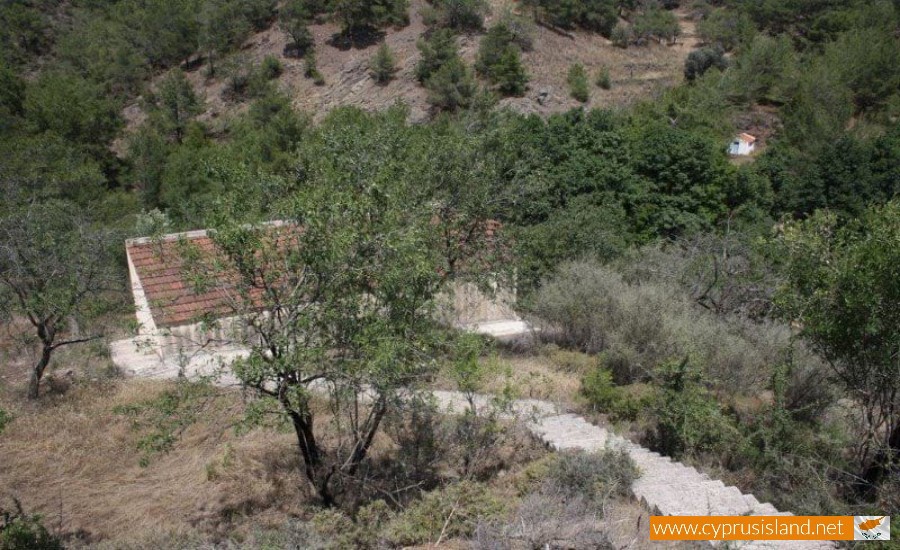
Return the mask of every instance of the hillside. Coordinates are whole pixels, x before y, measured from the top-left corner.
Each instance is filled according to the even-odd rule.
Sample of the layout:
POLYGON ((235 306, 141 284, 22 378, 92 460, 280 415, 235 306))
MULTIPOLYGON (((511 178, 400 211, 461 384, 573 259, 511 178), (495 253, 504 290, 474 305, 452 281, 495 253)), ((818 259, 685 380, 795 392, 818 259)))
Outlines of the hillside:
MULTIPOLYGON (((676 10, 683 33, 674 45, 651 43, 641 47, 619 48, 599 34, 576 29, 568 32, 536 24, 533 50, 524 52, 523 59, 530 78, 528 90, 523 97, 504 98, 501 102, 524 114, 534 113, 544 116, 584 105, 595 108, 624 107, 681 82, 685 57, 699 44, 688 9, 676 10), (572 63, 582 63, 592 79, 603 67, 609 69, 613 85, 609 91, 592 85, 590 101, 583 105, 571 97, 566 79, 568 68, 572 63)), ((427 92, 413 74, 420 56, 416 45, 426 31, 421 12, 426 0, 412 0, 409 26, 385 29, 384 40, 394 52, 398 65, 396 77, 384 86, 376 83, 369 73, 369 63, 380 43, 360 48, 336 47, 332 41, 341 28, 335 23, 311 24, 309 28, 314 38, 318 67, 326 83, 319 87, 304 75, 304 60, 283 55, 290 40, 277 24, 248 38, 239 52, 250 63, 259 64, 267 56, 277 56, 283 64, 284 72, 278 79, 278 86, 291 97, 294 107, 319 119, 338 106, 353 106, 368 110, 381 110, 401 101, 410 107, 410 121, 422 122, 431 116, 427 92)), ((222 78, 207 78, 204 63, 190 69, 189 79, 199 94, 206 98, 207 110, 200 118, 204 120, 223 118, 246 107, 224 98, 226 85, 222 78)), ((468 63, 473 61, 483 34, 466 34, 459 38, 461 53, 468 63)), ((485 27, 489 27, 503 11, 505 0, 492 0, 491 14, 485 19, 485 27)), ((143 120, 139 102, 126 107, 125 115, 131 122, 143 120)))

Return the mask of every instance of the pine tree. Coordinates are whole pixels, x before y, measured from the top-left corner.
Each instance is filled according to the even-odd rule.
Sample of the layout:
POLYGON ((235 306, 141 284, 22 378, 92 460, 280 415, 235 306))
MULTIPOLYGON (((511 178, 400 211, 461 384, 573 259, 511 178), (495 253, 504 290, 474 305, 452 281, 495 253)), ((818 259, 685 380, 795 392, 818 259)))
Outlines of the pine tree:
POLYGON ((387 43, 382 43, 373 58, 370 65, 370 69, 372 76, 377 83, 383 84, 389 82, 393 77, 397 69, 393 54, 387 43))

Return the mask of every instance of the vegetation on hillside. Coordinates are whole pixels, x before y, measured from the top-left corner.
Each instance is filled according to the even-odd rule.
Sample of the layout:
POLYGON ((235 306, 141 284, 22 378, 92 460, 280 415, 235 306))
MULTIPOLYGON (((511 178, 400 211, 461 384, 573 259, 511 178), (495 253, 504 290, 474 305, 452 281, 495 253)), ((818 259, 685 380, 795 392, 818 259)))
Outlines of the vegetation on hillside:
MULTIPOLYGON (((513 430, 494 415, 462 410, 449 432, 436 431, 435 410, 400 397, 445 375, 463 392, 482 391, 489 348, 432 322, 433 301, 450 280, 516 283, 519 310, 541 325, 552 369, 581 381, 580 406, 617 424, 659 451, 694 462, 795 513, 842 513, 896 509, 900 471, 900 331, 900 206, 900 6, 890 0, 697 2, 689 6, 703 44, 686 58, 683 82, 625 110, 579 109, 542 118, 499 107, 499 96, 522 96, 528 89, 527 56, 537 24, 561 33, 599 32, 620 47, 659 47, 682 36, 673 2, 595 1, 524 1, 522 10, 493 13, 479 0, 435 0, 428 5, 415 75, 434 109, 428 123, 410 124, 403 104, 375 113, 343 106, 318 119, 298 111, 276 81, 284 67, 276 56, 252 63, 239 49, 250 34, 277 25, 290 39, 282 55, 305 58, 306 77, 325 83, 315 63, 323 48, 365 48, 372 78, 387 86, 397 68, 383 30, 410 23, 408 1, 122 0, 75 2, 20 0, 0 5, 0 311, 5 336, 0 349, 14 359, 30 349, 33 362, 9 361, 19 376, 4 380, 0 417, 0 449, 11 432, 21 442, 31 419, 50 417, 68 402, 43 380, 91 341, 131 329, 122 238, 210 227, 223 251, 220 266, 197 266, 196 284, 216 285, 225 263, 238 270, 249 286, 266 284, 268 306, 291 314, 259 318, 249 357, 234 367, 247 392, 239 425, 289 431, 287 468, 311 489, 304 502, 334 508, 303 516, 314 520, 268 535, 287 544, 423 544, 451 536, 489 542, 511 537, 539 547, 557 534, 548 515, 595 525, 607 499, 619 499, 635 474, 623 457, 567 457, 531 465, 513 501, 497 496, 501 457, 481 455, 513 430), (214 121, 204 115, 207 99, 191 82, 200 66, 243 109, 214 121), (252 225, 272 218, 293 221, 307 229, 283 262, 274 243, 252 225), (760 150, 744 163, 728 158, 725 145, 740 131, 760 136, 760 150), (317 21, 336 22, 335 36, 316 46, 308 28, 317 21), (140 97, 142 114, 125 133, 123 105, 140 97), (489 219, 502 225, 491 245, 459 235, 479 235, 489 219), (437 459, 441 437, 454 446, 449 465, 437 459), (468 40, 479 41, 474 65, 459 50, 468 40), (309 387, 323 379, 336 390, 320 399, 309 387)), ((155 453, 171 452, 184 428, 202 417, 181 407, 204 392, 174 392, 121 410, 155 453)), ((0 542, 54 539, 27 504, 5 507, 0 542)), ((577 101, 590 101, 592 81, 605 90, 613 85, 608 69, 595 76, 577 64, 557 67, 577 101)), ((238 294, 233 313, 253 314, 258 304, 238 294)), ((580 545, 608 544, 599 526, 580 545)))

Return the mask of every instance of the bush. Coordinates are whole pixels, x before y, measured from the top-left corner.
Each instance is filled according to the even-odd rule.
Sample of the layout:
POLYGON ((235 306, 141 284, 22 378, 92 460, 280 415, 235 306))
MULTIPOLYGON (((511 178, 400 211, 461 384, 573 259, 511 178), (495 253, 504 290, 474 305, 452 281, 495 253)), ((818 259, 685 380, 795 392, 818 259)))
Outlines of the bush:
POLYGON ((393 544, 406 546, 433 543, 443 535, 444 539, 462 538, 471 537, 479 521, 489 521, 502 515, 506 508, 503 502, 492 495, 486 485, 469 481, 462 481, 426 494, 420 500, 413 503, 387 524, 385 531, 386 538, 393 544))
POLYGON ((378 83, 387 83, 392 79, 397 69, 393 54, 387 44, 383 43, 377 51, 370 64, 370 71, 374 79, 378 83))
POLYGON ((26 514, 18 500, 14 500, 14 510, 8 510, 0 509, 0 550, 30 550, 34 549, 47 550, 60 550, 64 548, 60 540, 50 534, 43 524, 41 516, 26 514))
POLYGON ((705 389, 702 374, 686 360, 678 362, 671 362, 661 367, 658 373, 658 383, 662 390, 658 395, 652 410, 655 427, 651 428, 649 439, 651 447, 661 453, 674 457, 709 453, 725 456, 731 453, 739 436, 739 432, 733 420, 725 415, 715 398, 705 389))
POLYGON ((606 67, 602 67, 598 73, 596 83, 599 88, 606 90, 610 90, 612 86, 611 78, 609 69, 606 67))
POLYGON ((309 49, 304 57, 304 76, 313 80, 314 84, 318 86, 324 85, 325 81, 324 77, 318 69, 315 51, 311 49, 309 49))
POLYGON ((471 106, 477 91, 477 86, 472 72, 458 56, 445 63, 426 81, 426 87, 429 92, 428 102, 439 110, 454 111, 471 106))
POLYGON ((571 96, 582 103, 586 103, 589 99, 589 90, 587 74, 582 64, 576 63, 571 66, 568 72, 567 81, 569 85, 571 96))
POLYGON ((430 12, 427 11, 426 24, 463 32, 472 32, 482 30, 484 23, 484 18, 490 11, 490 6, 486 0, 433 0, 430 12))
POLYGON ((691 82, 700 77, 712 68, 723 70, 727 67, 727 61, 724 56, 724 51, 717 47, 715 48, 702 48, 691 52, 688 56, 685 62, 684 73, 685 79, 691 82))
POLYGON ((657 8, 651 8, 643 12, 635 18, 633 28, 634 35, 637 40, 644 41, 652 38, 661 43, 664 39, 672 44, 680 34, 681 30, 676 16, 672 12, 657 8))
POLYGON ((12 420, 11 414, 4 410, 5 409, 0 408, 0 436, 5 429, 12 420))
POLYGON ((419 81, 424 83, 442 67, 452 60, 460 59, 456 38, 450 30, 440 29, 430 34, 427 38, 420 39, 417 45, 420 52, 421 58, 416 68, 416 76, 419 81))
POLYGON ((511 8, 507 7, 499 17, 497 25, 501 25, 507 28, 511 35, 511 41, 520 48, 524 53, 533 50, 533 37, 535 33, 535 25, 533 20, 516 14, 511 8))
POLYGON ((618 23, 611 33, 610 38, 614 46, 625 49, 633 42, 633 34, 631 26, 623 23, 618 23))
POLYGON ((528 77, 522 64, 519 49, 515 42, 515 36, 510 28, 501 23, 492 27, 481 41, 475 65, 477 71, 489 79, 501 94, 518 96, 524 93, 528 81, 528 77))
POLYGON ((621 397, 619 391, 614 385, 612 373, 608 370, 603 368, 596 368, 587 374, 582 380, 582 386, 581 390, 582 394, 595 409, 608 412, 617 405, 621 397))
POLYGON ((283 72, 283 66, 280 60, 276 57, 268 54, 263 60, 261 67, 260 66, 261 76, 266 80, 271 80, 279 77, 283 72))
POLYGON ((634 480, 638 477, 638 469, 625 450, 611 450, 607 449, 596 453, 561 453, 550 464, 545 486, 569 498, 586 497, 589 502, 602 506, 610 497, 628 497, 634 480))

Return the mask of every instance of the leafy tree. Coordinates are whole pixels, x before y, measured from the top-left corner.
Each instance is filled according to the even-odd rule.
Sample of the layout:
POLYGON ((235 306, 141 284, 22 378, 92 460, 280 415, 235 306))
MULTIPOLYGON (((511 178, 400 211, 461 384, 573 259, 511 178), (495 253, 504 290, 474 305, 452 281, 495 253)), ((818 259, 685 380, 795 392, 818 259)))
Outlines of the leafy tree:
POLYGON ((151 110, 151 118, 160 130, 173 137, 177 143, 182 143, 188 123, 197 115, 204 111, 204 102, 198 97, 183 71, 176 69, 168 74, 160 83, 157 91, 148 98, 151 110))
POLYGON ((165 135, 151 125, 145 124, 127 138, 127 159, 130 170, 127 177, 140 196, 142 204, 149 209, 159 206, 163 176, 171 148, 165 135))
POLYGON ((673 13, 659 8, 652 8, 644 11, 635 18, 632 28, 635 37, 640 40, 655 39, 660 43, 665 40, 673 44, 681 32, 677 18, 673 13))
MULTIPOLYGON (((128 27, 132 41, 154 67, 166 67, 178 62, 187 60, 197 49, 200 41, 214 38, 214 32, 201 33, 201 22, 209 32, 213 30, 212 21, 205 21, 207 15, 211 16, 217 11, 211 5, 201 13, 202 7, 197 0, 122 0, 111 7, 113 19, 121 22, 128 27), (200 12, 202 17, 197 17, 200 12)), ((217 21, 223 20, 218 16, 217 21)))
POLYGON ((691 52, 688 56, 685 62, 684 75, 687 81, 692 82, 704 74, 711 68, 715 68, 723 70, 727 67, 727 62, 724 56, 724 52, 718 48, 712 48, 706 47, 691 52))
POLYGON ((503 95, 520 95, 524 93, 528 81, 528 77, 521 60, 519 48, 514 41, 515 37, 510 28, 504 24, 500 23, 492 27, 481 41, 478 52, 475 66, 477 71, 488 78, 503 95))
POLYGON ((0 4, 0 45, 8 62, 22 63, 45 52, 49 44, 49 32, 50 23, 39 7, 29 2, 16 1, 0 4))
POLYGON ((313 15, 307 0, 290 0, 283 5, 279 11, 279 24, 292 40, 292 44, 294 49, 297 54, 301 55, 314 45, 313 37, 308 26, 313 15))
POLYGON ((597 32, 605 36, 609 37, 618 19, 618 13, 614 0, 589 0, 585 1, 573 0, 534 0, 533 4, 539 14, 550 24, 564 28, 578 27, 597 32))
POLYGON ((249 33, 252 27, 250 23, 242 17, 240 2, 223 1, 208 1, 204 3, 200 15, 200 46, 208 55, 209 64, 208 69, 210 75, 214 75, 216 71, 215 59, 223 56, 238 45, 249 33))
POLYGON ((404 25, 408 23, 409 17, 408 11, 409 7, 408 0, 334 0, 334 11, 342 25, 343 33, 348 36, 352 37, 360 32, 388 25, 404 25))
POLYGON ((734 50, 743 44, 749 43, 757 32, 752 22, 744 12, 725 8, 720 8, 713 11, 697 24, 697 31, 699 35, 708 45, 722 47, 726 52, 734 50))
POLYGON ((56 56, 78 69, 79 73, 102 85, 107 92, 115 96, 124 96, 131 95, 138 91, 142 81, 147 75, 147 57, 130 38, 131 32, 126 25, 119 21, 99 16, 89 12, 77 12, 71 30, 60 37, 54 50, 56 56))
POLYGON ((728 71, 733 95, 746 101, 768 102, 777 104, 786 101, 791 75, 795 74, 797 62, 796 54, 789 38, 785 36, 774 38, 764 35, 757 35, 742 54, 736 58, 733 70, 728 71))
POLYGON ((314 84, 318 86, 321 86, 325 84, 325 79, 317 67, 317 57, 314 49, 308 49, 304 57, 304 76, 313 80, 314 84))
POLYGON ((121 124, 117 103, 105 97, 102 89, 92 82, 70 72, 50 71, 41 74, 35 83, 27 88, 24 103, 25 117, 31 129, 35 132, 49 132, 78 144, 91 151, 98 159, 107 155, 105 148, 115 134, 121 124))
POLYGON ((409 200, 386 200, 380 184, 339 173, 333 175, 317 170, 308 187, 291 198, 281 216, 302 225, 302 232, 292 225, 275 228, 237 223, 228 212, 242 208, 240 201, 228 205, 213 238, 220 252, 213 268, 201 260, 193 270, 207 285, 221 285, 224 280, 240 281, 229 285, 230 307, 248 320, 250 356, 234 365, 235 375, 259 397, 252 410, 280 410, 294 430, 305 476, 326 507, 338 503, 344 490, 362 470, 372 443, 388 413, 400 412, 405 392, 432 371, 439 341, 432 310, 435 297, 443 285, 430 208, 417 206, 409 200), (313 407, 314 387, 328 388, 325 398, 336 419, 328 424, 316 418, 313 407), (340 435, 325 438, 324 433, 340 435))
POLYGON ((395 60, 391 50, 387 43, 383 43, 377 51, 371 62, 370 72, 377 83, 387 83, 392 79, 397 69, 395 60))
POLYGON ((870 209, 856 222, 841 228, 833 214, 819 212, 807 221, 788 224, 779 242, 787 258, 786 273, 788 284, 778 295, 778 304, 785 317, 800 324, 802 336, 826 359, 837 379, 860 410, 861 427, 856 433, 861 442, 858 455, 862 480, 871 485, 878 484, 900 457, 900 365, 897 351, 900 347, 900 288, 897 284, 897 267, 900 261, 900 205, 896 201, 870 209))
POLYGON ((568 72, 567 79, 572 97, 585 104, 589 99, 590 95, 587 74, 584 66, 579 63, 571 65, 568 72))
POLYGON ((421 58, 416 68, 416 76, 419 81, 424 83, 443 66, 450 61, 460 58, 456 38, 451 31, 444 29, 439 29, 417 43, 421 58))
POLYGON ((481 30, 484 25, 484 18, 490 11, 490 6, 486 0, 433 0, 432 5, 435 13, 431 16, 437 27, 452 29, 463 32, 472 32, 481 30))
POLYGON ((441 110, 454 111, 471 106, 477 91, 477 85, 471 70, 460 58, 456 57, 443 64, 426 82, 426 87, 429 92, 429 103, 441 110))
POLYGON ((120 275, 115 266, 113 249, 120 243, 110 230, 96 229, 79 214, 75 205, 61 202, 31 204, 5 210, 0 221, 0 297, 6 304, 2 310, 23 316, 33 326, 34 336, 28 340, 36 346, 38 359, 31 369, 28 397, 35 400, 39 395, 39 385, 55 351, 62 347, 95 340, 103 335, 95 333, 86 334, 71 329, 72 323, 103 311, 104 296, 119 287, 120 275))

